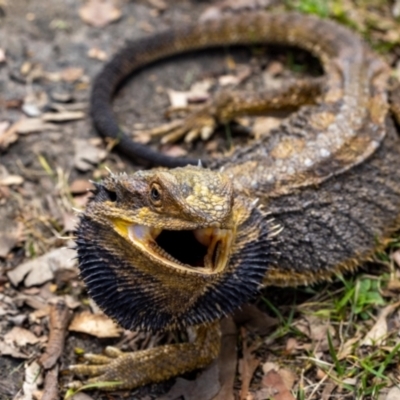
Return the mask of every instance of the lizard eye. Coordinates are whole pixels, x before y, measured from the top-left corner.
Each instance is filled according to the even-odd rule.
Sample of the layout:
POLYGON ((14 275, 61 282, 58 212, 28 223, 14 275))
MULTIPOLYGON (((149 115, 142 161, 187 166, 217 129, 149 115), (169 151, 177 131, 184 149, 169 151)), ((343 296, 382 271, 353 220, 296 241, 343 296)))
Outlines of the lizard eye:
POLYGON ((154 205, 159 206, 161 205, 161 188, 159 184, 153 183, 150 190, 150 198, 151 200, 154 205))

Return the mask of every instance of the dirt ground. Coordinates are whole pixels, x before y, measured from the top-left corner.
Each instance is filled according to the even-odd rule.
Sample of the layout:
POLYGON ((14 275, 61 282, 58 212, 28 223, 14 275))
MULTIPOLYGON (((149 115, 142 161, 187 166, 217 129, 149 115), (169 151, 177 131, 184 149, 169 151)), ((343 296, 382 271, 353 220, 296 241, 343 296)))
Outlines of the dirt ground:
MULTIPOLYGON (((98 311, 88 298, 70 253, 58 252, 68 246, 76 219, 73 208, 83 208, 88 198, 89 179, 96 180, 108 175, 108 170, 131 172, 142 167, 110 150, 111 146, 103 143, 93 128, 88 112, 91 83, 105 62, 128 39, 134 39, 187 22, 194 22, 214 5, 229 13, 244 2, 180 1, 147 0, 114 2, 106 15, 115 15, 115 21, 100 27, 91 26, 81 14, 85 1, 0 0, 0 356, 0 399, 40 399, 43 387, 39 380, 44 373, 29 367, 43 353, 48 337, 49 305, 63 298, 74 319, 75 328, 69 330, 57 373, 61 397, 65 394, 64 385, 73 379, 65 370, 69 365, 80 361, 82 352, 101 352, 105 345, 117 345, 125 350, 144 348, 181 339, 177 334, 156 335, 124 332, 89 313, 98 311), (28 385, 28 373, 38 378, 28 385), (53 252, 52 259, 39 258, 53 252), (99 324, 90 332, 90 323, 99 324), (31 260, 40 260, 33 264, 25 264, 31 260)), ((389 392, 400 383, 398 350, 400 318, 396 307, 400 287, 396 265, 400 262, 399 239, 394 237, 387 253, 380 254, 358 276, 315 288, 287 289, 272 289, 257 302, 264 316, 258 330, 268 332, 260 337, 247 325, 229 345, 240 360, 239 372, 234 375, 234 387, 225 398, 290 400, 295 399, 389 399, 389 392), (361 342, 386 311, 384 324, 388 341, 380 348, 362 347, 361 342), (286 396, 276 397, 266 390, 265 382, 271 367, 281 371, 280 380, 286 384, 286 396)), ((247 89, 270 82, 271 77, 320 73, 318 65, 301 52, 265 48, 255 52, 244 49, 228 52, 224 49, 188 55, 156 64, 139 73, 120 90, 115 100, 114 109, 122 127, 130 133, 163 122, 163 114, 172 99, 167 90, 189 91, 195 83, 226 76, 236 80, 250 63, 250 77, 240 84, 247 89)), ((150 399, 163 398, 208 399, 214 396, 199 389, 217 384, 208 374, 192 373, 184 377, 183 388, 170 392, 176 380, 144 387, 130 393, 103 394, 99 391, 88 392, 89 397, 75 397, 82 399, 150 399)), ((369 12, 387 23, 386 28, 379 26, 372 32, 363 32, 377 49, 380 45, 385 58, 399 72, 400 38, 393 27, 400 26, 393 16, 395 3, 376 2, 369 12)), ((199 156, 205 152, 212 156, 229 150, 226 132, 222 131, 208 143, 162 146, 161 151, 177 155, 189 153, 199 156)), ((372 23, 345 3, 343 21, 358 28, 372 23)), ((273 5, 284 8, 278 1, 250 1, 251 8, 273 5)), ((257 122, 273 126, 278 116, 257 122)), ((230 355, 226 363, 236 368, 236 355, 230 355)), ((248 139, 242 135, 232 143, 236 147, 248 139)), ((90 9, 88 19, 96 20, 101 18, 90 9)), ((299 5, 319 3, 306 0, 299 5)), ((221 367, 219 373, 229 373, 221 367)))

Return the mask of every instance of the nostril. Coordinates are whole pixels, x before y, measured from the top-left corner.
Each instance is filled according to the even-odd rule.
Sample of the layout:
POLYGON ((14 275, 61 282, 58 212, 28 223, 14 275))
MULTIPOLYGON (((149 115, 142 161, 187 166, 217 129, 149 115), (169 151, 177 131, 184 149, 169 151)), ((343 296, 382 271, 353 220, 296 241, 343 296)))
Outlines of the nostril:
POLYGON ((104 190, 106 193, 109 201, 114 202, 118 201, 117 200, 117 195, 115 191, 110 190, 106 188, 104 188, 104 190))

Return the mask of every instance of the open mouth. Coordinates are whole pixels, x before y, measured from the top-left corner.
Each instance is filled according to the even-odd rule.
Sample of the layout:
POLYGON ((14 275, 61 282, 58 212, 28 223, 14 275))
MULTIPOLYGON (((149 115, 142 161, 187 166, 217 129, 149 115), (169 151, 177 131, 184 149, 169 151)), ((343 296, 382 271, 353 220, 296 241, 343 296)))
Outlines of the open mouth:
POLYGON ((192 230, 166 230, 148 227, 141 225, 131 225, 128 229, 128 236, 134 245, 138 247, 167 264, 175 268, 199 272, 200 273, 216 273, 222 271, 228 262, 229 254, 232 238, 232 231, 227 229, 210 228, 204 228, 192 230))

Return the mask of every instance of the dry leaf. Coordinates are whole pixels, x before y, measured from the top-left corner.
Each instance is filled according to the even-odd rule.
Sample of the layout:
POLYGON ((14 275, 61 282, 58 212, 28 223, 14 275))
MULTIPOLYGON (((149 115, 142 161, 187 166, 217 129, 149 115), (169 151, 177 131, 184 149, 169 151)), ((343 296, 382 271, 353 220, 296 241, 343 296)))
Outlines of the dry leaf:
POLYGON ((94 146, 87 140, 78 139, 74 141, 75 153, 74 164, 77 169, 81 171, 88 171, 93 169, 95 165, 99 163, 104 160, 107 154, 105 150, 99 148, 94 146))
POLYGON ((337 383, 330 381, 325 386, 321 395, 321 400, 329 400, 333 397, 331 397, 331 393, 334 391, 337 386, 337 383))
POLYGON ((167 3, 163 0, 148 0, 148 3, 153 7, 159 10, 159 11, 163 11, 167 9, 167 3))
POLYGON ((294 396, 291 394, 290 390, 286 387, 282 377, 275 369, 272 369, 264 376, 262 381, 262 385, 268 392, 268 398, 272 400, 295 400, 294 396))
POLYGON ((0 150, 4 150, 8 148, 10 144, 14 143, 18 138, 18 136, 15 128, 15 124, 14 124, 10 127, 8 123, 7 122, 3 122, 0 131, 0 150))
POLYGON ((240 394, 240 400, 246 400, 249 393, 250 383, 255 371, 260 364, 260 360, 256 358, 253 352, 258 346, 248 346, 246 342, 247 338, 246 332, 244 328, 242 328, 243 346, 243 358, 239 362, 239 370, 242 382, 240 394))
POLYGON ((55 125, 46 123, 40 118, 25 118, 12 124, 9 128, 2 132, 0 128, 0 149, 6 149, 11 144, 15 142, 18 138, 18 134, 26 134, 35 132, 39 132, 47 130, 56 130, 57 128, 55 125))
POLYGON ((4 342, 11 346, 23 347, 29 344, 34 344, 38 343, 40 339, 31 332, 26 329, 19 327, 13 327, 9 332, 4 335, 4 342))
POLYGON ((239 325, 244 325, 249 331, 254 332, 260 335, 266 335, 273 327, 277 326, 279 321, 275 318, 271 317, 264 312, 258 309, 255 305, 249 304, 245 304, 239 309, 235 312, 233 317, 235 322, 239 325))
POLYGON ((49 323, 49 339, 46 346, 46 350, 39 359, 39 363, 46 369, 53 368, 62 353, 64 349, 64 344, 67 328, 71 317, 71 313, 68 308, 65 301, 60 298, 53 304, 51 304, 49 323))
POLYGON ((102 61, 106 61, 108 57, 106 52, 96 47, 89 49, 88 53, 87 54, 89 58, 96 59, 102 61))
POLYGON ((0 63, 4 63, 6 61, 6 57, 4 49, 0 48, 0 63))
POLYGON ((57 365, 52 368, 52 369, 47 371, 45 377, 43 390, 40 397, 38 398, 41 400, 54 400, 60 398, 58 380, 59 366, 57 365))
POLYGON ((76 251, 68 248, 57 248, 37 258, 18 265, 17 267, 7 273, 8 278, 14 286, 16 286, 23 281, 26 287, 40 285, 53 279, 55 271, 61 269, 70 269, 75 267, 76 263, 76 251))
POLYGON ((94 185, 89 181, 85 179, 76 179, 70 184, 69 189, 72 194, 80 194, 85 193, 89 190, 90 190, 94 189, 94 185))
POLYGON ((25 376, 24 381, 22 387, 22 392, 20 392, 15 396, 13 400, 30 400, 34 399, 35 394, 38 392, 43 380, 41 372, 41 368, 37 362, 33 362, 30 364, 25 364, 25 376))
POLYGON ((113 0, 88 0, 86 4, 79 9, 79 15, 82 20, 86 23, 93 26, 98 27, 103 27, 117 20, 121 17, 121 12, 117 5, 117 1, 113 0))
POLYGON ((396 250, 392 255, 391 257, 394 261, 396 263, 397 267, 400 267, 400 250, 396 250))
MULTIPOLYGON (((382 400, 396 400, 400 399, 400 388, 396 386, 392 387, 386 395, 386 396, 382 398, 382 400)), ((381 397, 378 398, 381 400, 381 398, 381 397)))
POLYGON ((1 121, 0 124, 0 138, 1 136, 1 135, 5 133, 6 131, 10 126, 10 122, 6 121, 1 121))
POLYGON ((173 157, 181 157, 187 155, 187 151, 183 148, 179 146, 175 145, 171 145, 173 146, 163 146, 161 150, 163 154, 173 157))
POLYGON ((16 231, 4 232, 0 232, 0 258, 5 258, 10 252, 21 240, 20 234, 15 230, 16 231))
POLYGON ((286 346, 285 350, 288 355, 293 353, 299 346, 297 339, 293 338, 288 338, 287 343, 286 341, 286 346))
POLYGON ((176 91, 168 88, 167 92, 172 109, 173 108, 182 108, 187 106, 188 104, 188 93, 190 92, 184 91, 176 91))
POLYGON ((61 79, 67 82, 74 82, 78 80, 83 76, 84 72, 83 68, 79 67, 70 67, 63 70, 60 75, 61 79))
POLYGON ((1 179, 0 180, 0 186, 11 186, 15 185, 17 186, 21 185, 24 181, 24 179, 22 176, 16 175, 10 175, 1 179))
POLYGON ((262 137, 266 137, 272 129, 274 129, 280 126, 282 122, 282 118, 270 117, 256 117, 254 123, 252 130, 254 136, 257 140, 261 138, 262 137))
POLYGON ((371 329, 366 335, 363 341, 362 340, 362 345, 368 346, 377 345, 377 346, 381 345, 386 338, 387 333, 388 329, 387 321, 386 320, 388 316, 400 306, 400 302, 396 302, 387 306, 381 310, 377 319, 374 325, 371 329))
POLYGON ((353 354, 353 348, 356 343, 360 340, 360 336, 358 335, 354 336, 356 337, 351 338, 345 342, 339 351, 337 355, 337 357, 339 360, 343 360, 344 359, 348 356, 352 354, 353 354))
POLYGON ((13 346, 11 345, 6 344, 4 341, 0 340, 0 355, 3 356, 9 356, 15 358, 17 358, 26 359, 30 357, 30 355, 22 353, 13 346))
POLYGON ((232 317, 224 318, 221 322, 221 349, 217 361, 219 368, 219 380, 221 388, 216 396, 211 400, 234 400, 234 395, 233 390, 236 372, 237 360, 237 351, 236 347, 237 343, 237 329, 232 317))
POLYGON ((37 132, 47 131, 52 130, 56 130, 58 129, 57 125, 55 125, 50 123, 46 123, 40 118, 26 118, 17 122, 14 127, 17 133, 22 134, 27 134, 37 132))
POLYGON ((81 392, 77 393, 73 396, 72 396, 70 400, 93 400, 93 397, 90 396, 85 393, 81 392))
POLYGON ((299 330, 310 338, 315 342, 317 342, 319 350, 324 351, 328 349, 328 330, 332 338, 335 336, 335 330, 332 325, 330 325, 329 321, 313 316, 305 316, 295 324, 299 330))
POLYGON ((86 115, 85 112, 79 111, 62 111, 58 112, 53 112, 45 113, 41 116, 43 121, 54 122, 61 122, 77 120, 85 118, 86 115))
POLYGON ((122 329, 115 324, 110 318, 103 314, 93 314, 89 312, 85 311, 75 316, 69 326, 68 330, 78 332, 89 334, 101 338, 109 338, 120 337, 122 329))
POLYGON ((214 361, 211 365, 194 380, 188 380, 181 378, 177 378, 175 383, 167 394, 167 395, 160 398, 160 400, 173 400, 182 397, 186 400, 210 400, 217 394, 220 389, 220 384, 218 378, 219 374, 218 367, 218 363, 214 361))
POLYGON ((240 82, 239 77, 238 77, 234 75, 223 75, 218 78, 218 81, 219 85, 223 86, 234 85, 238 85, 240 82))

